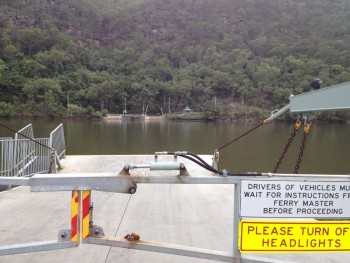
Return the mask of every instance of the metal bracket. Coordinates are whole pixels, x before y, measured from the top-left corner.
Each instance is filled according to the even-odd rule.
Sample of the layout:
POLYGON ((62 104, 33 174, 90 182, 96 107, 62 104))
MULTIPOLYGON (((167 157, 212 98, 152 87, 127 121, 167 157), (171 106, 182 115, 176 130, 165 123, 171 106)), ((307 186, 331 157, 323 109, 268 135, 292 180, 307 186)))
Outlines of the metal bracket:
POLYGON ((212 159, 213 159, 212 166, 214 169, 219 170, 218 164, 219 160, 219 157, 220 155, 218 150, 214 150, 213 156, 212 159))
POLYGON ((180 164, 180 171, 179 176, 190 176, 190 175, 187 170, 184 164, 180 164))
POLYGON ((93 225, 90 229, 90 237, 101 238, 105 236, 104 232, 102 227, 95 225, 93 225))
POLYGON ((122 170, 117 174, 119 175, 126 176, 130 176, 130 171, 129 173, 130 169, 129 165, 125 165, 122 170))
POLYGON ((64 230, 60 230, 58 234, 58 240, 59 242, 70 241, 71 237, 71 230, 69 229, 62 229, 64 230))

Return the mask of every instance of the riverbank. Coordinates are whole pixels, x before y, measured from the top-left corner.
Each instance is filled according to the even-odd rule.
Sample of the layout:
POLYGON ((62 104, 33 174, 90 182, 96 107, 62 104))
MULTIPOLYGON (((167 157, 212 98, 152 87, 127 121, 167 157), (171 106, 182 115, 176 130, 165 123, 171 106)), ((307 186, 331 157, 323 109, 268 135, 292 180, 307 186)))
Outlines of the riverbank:
MULTIPOLYGON (((163 121, 165 120, 170 121, 205 122, 221 122, 244 123, 259 122, 269 117, 271 113, 267 111, 261 112, 257 112, 253 111, 248 113, 237 112, 229 114, 208 114, 199 112, 187 114, 176 114, 154 115, 131 114, 125 115, 120 114, 90 115, 78 115, 52 116, 42 115, 40 116, 22 115, 11 117, 4 117, 0 118, 4 120, 45 120, 49 121, 54 120, 64 121, 69 120, 108 120, 145 121, 163 121)), ((343 123, 345 122, 350 124, 350 120, 348 116, 350 111, 344 111, 341 113, 334 112, 330 113, 314 113, 311 115, 314 122, 323 123, 343 123)), ((289 112, 275 120, 281 122, 294 122, 298 116, 289 112)))
POLYGON ((258 122, 263 120, 265 118, 243 118, 235 119, 227 117, 209 118, 207 118, 203 115, 198 114, 198 115, 177 114, 173 115, 155 116, 133 115, 125 115, 107 114, 107 116, 102 118, 104 120, 111 121, 116 120, 125 121, 129 120, 134 121, 177 121, 197 122, 195 121, 202 122, 235 122, 239 123, 246 122, 258 122))

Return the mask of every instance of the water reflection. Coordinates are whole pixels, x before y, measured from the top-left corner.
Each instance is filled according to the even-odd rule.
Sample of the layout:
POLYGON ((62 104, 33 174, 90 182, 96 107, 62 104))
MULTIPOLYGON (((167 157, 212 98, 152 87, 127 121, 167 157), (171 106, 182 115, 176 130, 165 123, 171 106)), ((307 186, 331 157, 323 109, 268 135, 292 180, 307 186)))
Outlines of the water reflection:
MULTIPOLYGON (((221 146, 254 126, 254 123, 220 123, 186 122, 146 121, 126 121, 122 120, 104 121, 68 121, 64 122, 67 150, 67 155, 151 154, 157 151, 165 151, 185 150, 201 154, 212 154, 213 150, 221 146)), ((220 167, 233 172, 242 171, 257 171, 268 172, 272 171, 286 143, 293 128, 292 124, 273 123, 263 126, 224 149, 220 151, 220 167)), ((301 165, 300 173, 333 173, 346 174, 350 173, 350 165, 349 161, 350 151, 350 126, 346 124, 317 124, 312 126, 312 129, 307 139, 306 147, 301 165)), ((299 132, 294 141, 280 168, 279 172, 292 173, 297 160, 303 132, 299 132)), ((33 120, 35 137, 46 137, 61 121, 51 121, 33 120)), ((1 122, 18 130, 31 122, 19 120, 1 122)), ((12 133, 0 128, 0 136, 8 136, 12 133)))

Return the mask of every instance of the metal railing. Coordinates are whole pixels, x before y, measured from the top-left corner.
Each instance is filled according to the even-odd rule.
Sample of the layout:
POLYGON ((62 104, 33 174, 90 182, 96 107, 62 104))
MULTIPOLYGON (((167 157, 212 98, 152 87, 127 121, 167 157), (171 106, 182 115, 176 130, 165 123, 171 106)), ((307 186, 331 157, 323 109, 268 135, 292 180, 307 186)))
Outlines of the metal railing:
POLYGON ((29 138, 33 139, 34 138, 34 134, 32 124, 29 124, 23 128, 22 129, 18 131, 19 132, 15 134, 15 139, 25 139, 29 138))
POLYGON ((57 155, 59 159, 64 159, 65 157, 65 152, 66 150, 64 133, 63 124, 61 123, 57 128, 50 133, 50 147, 54 149, 55 149, 57 155))
POLYGON ((61 124, 50 134, 50 138, 34 138, 32 123, 15 133, 15 138, 8 137, 0 138, 0 176, 13 177, 31 176, 37 173, 56 173, 56 165, 61 168, 60 160, 65 158, 65 142, 63 124, 61 124), (52 149, 54 149, 55 156, 52 155, 53 153, 52 149))
POLYGON ((0 140, 0 175, 3 176, 15 177, 20 176, 29 176, 33 175, 37 173, 46 173, 50 171, 51 167, 51 152, 48 147, 50 143, 49 138, 37 139, 33 139, 38 142, 42 144, 40 145, 27 139, 14 139, 4 139, 0 140))
POLYGON ((11 138, 5 137, 7 138, 0 138, 0 175, 3 176, 12 176, 13 172, 14 163, 13 156, 14 156, 13 152, 14 146, 13 139, 11 138))

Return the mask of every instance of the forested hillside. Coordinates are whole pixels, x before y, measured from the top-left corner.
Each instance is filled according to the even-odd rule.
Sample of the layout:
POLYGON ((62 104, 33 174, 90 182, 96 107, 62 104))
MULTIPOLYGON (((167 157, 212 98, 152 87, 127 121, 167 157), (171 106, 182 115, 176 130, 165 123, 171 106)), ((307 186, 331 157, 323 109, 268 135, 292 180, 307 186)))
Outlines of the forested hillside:
POLYGON ((181 111, 186 105, 197 111, 204 111, 208 115, 238 117, 242 114, 258 115, 266 109, 270 110, 285 104, 292 89, 299 92, 309 90, 309 81, 316 77, 322 79, 324 87, 350 81, 350 1, 346 0, 171 0, 0 0, 0 116, 23 116, 98 115, 102 112, 122 112, 126 99, 128 111, 141 113, 143 106, 148 107, 148 113, 159 114, 161 108, 167 113, 170 104, 171 111, 181 111), (213 97, 217 97, 218 107, 214 110, 213 97))

